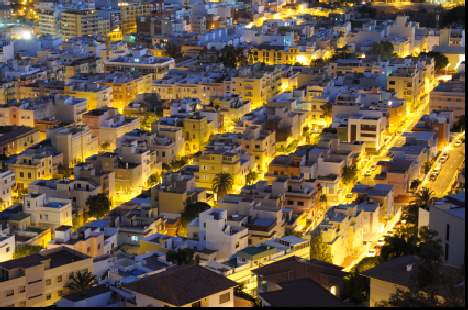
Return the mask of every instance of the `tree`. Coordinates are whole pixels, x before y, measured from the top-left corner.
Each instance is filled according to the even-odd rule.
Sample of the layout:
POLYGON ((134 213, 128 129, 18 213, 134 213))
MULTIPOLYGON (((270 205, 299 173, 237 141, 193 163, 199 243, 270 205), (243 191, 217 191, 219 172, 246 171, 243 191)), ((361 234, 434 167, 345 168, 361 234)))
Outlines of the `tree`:
POLYGON ((110 209, 110 201, 106 194, 101 193, 93 196, 89 196, 86 202, 86 204, 88 207, 88 216, 99 218, 105 216, 110 209))
POLYGON ((166 260, 173 263, 178 265, 189 264, 194 264, 194 250, 187 248, 182 249, 180 248, 176 250, 169 250, 166 254, 166 260))
POLYGON ((88 289, 89 289, 97 284, 96 276, 90 272, 87 271, 83 272, 79 271, 71 274, 69 282, 68 282, 65 287, 69 289, 71 293, 81 293, 88 289))
POLYGON ((27 245, 23 246, 20 246, 15 249, 14 258, 15 259, 16 259, 32 255, 33 254, 40 252, 43 248, 40 246, 34 246, 27 245))
POLYGON ((421 183, 421 180, 417 179, 413 180, 410 184, 410 189, 413 191, 415 191, 421 183))
POLYGON ((345 165, 342 170, 342 175, 343 183, 345 184, 349 184, 355 181, 356 179, 356 174, 357 170, 354 164, 351 166, 345 165))
POLYGON ((257 174, 255 171, 251 171, 246 175, 245 179, 246 178, 245 184, 250 185, 254 183, 258 176, 258 172, 257 174))
POLYGON ((431 205, 434 198, 433 196, 433 192, 428 188, 427 187, 423 187, 416 195, 416 205, 421 208, 426 209, 428 209, 430 205, 431 205))
POLYGON ((322 203, 327 203, 327 198, 326 194, 321 194, 319 198, 319 201, 322 203))
POLYGON ((152 187, 159 183, 161 178, 160 174, 158 173, 153 173, 153 174, 149 176, 147 183, 148 183, 148 186, 152 187))
POLYGON ((204 202, 195 202, 197 203, 192 203, 187 205, 184 209, 183 213, 181 215, 181 223, 177 233, 180 236, 186 236, 187 232, 187 227, 190 222, 194 219, 202 212, 212 207, 206 203, 204 202))
POLYGON ((397 307, 429 307, 442 306, 437 297, 433 292, 428 293, 426 292, 418 291, 413 289, 406 291, 400 290, 402 289, 397 289, 396 293, 390 296, 388 302, 382 302, 377 306, 386 307, 392 306, 397 307))
POLYGON ((170 41, 169 40, 166 44, 165 49, 166 54, 171 57, 175 59, 178 59, 182 57, 181 48, 182 47, 178 44, 174 42, 170 41))
POLYGON ((233 183, 233 177, 231 174, 222 172, 224 173, 217 173, 213 181, 213 190, 217 195, 217 197, 218 201, 232 189, 233 183))
POLYGON ((414 255, 417 251, 417 236, 405 236, 402 234, 397 234, 399 235, 389 236, 385 237, 385 243, 381 250, 381 254, 380 257, 385 261, 397 257, 409 255, 414 255))
POLYGON ((429 230, 428 227, 421 227, 419 234, 419 242, 417 248, 417 255, 420 259, 418 266, 417 280, 420 288, 426 287, 428 285, 435 282, 440 276, 440 271, 442 251, 442 247, 440 243, 440 239, 436 239, 438 235, 438 232, 433 230, 429 230))
POLYGON ((311 236, 310 245, 310 257, 311 261, 313 259, 326 262, 332 263, 332 257, 331 253, 330 248, 322 239, 320 235, 313 235, 311 236))
POLYGON ((420 53, 419 57, 420 56, 425 55, 428 57, 433 59, 434 61, 434 68, 436 71, 440 71, 444 69, 448 66, 449 62, 448 58, 443 54, 439 52, 433 51, 431 51, 427 53, 420 53))
POLYGON ((246 61, 243 51, 241 48, 237 49, 230 45, 228 45, 219 51, 218 56, 218 60, 223 63, 225 67, 232 68, 237 68, 241 63, 245 63, 246 61))
POLYGON ((387 60, 392 58, 394 53, 394 48, 392 43, 387 41, 382 41, 380 42, 375 42, 372 46, 370 53, 376 56, 380 56, 382 59, 387 60))

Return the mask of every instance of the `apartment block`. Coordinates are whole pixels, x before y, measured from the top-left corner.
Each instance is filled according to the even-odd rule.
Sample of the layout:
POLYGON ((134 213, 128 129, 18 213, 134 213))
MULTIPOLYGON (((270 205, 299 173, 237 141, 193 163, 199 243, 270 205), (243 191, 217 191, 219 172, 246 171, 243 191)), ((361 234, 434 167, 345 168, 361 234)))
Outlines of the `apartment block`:
POLYGON ((93 262, 91 258, 79 252, 70 249, 62 248, 58 248, 41 252, 29 256, 0 263, 1 274, 0 281, 0 289, 3 297, 0 302, 0 305, 7 307, 27 307, 50 306, 59 300, 66 290, 65 286, 73 273, 81 271, 93 271, 93 262))

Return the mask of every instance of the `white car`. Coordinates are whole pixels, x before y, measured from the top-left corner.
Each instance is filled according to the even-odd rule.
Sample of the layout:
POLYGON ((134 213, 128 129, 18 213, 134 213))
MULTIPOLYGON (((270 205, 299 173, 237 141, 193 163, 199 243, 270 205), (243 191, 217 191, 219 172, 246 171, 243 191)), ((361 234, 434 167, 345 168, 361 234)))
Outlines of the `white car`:
POLYGON ((460 147, 462 143, 460 140, 457 140, 454 144, 455 147, 460 147))
POLYGON ((366 256, 369 257, 375 257, 376 255, 376 250, 374 249, 370 249, 367 254, 366 256))

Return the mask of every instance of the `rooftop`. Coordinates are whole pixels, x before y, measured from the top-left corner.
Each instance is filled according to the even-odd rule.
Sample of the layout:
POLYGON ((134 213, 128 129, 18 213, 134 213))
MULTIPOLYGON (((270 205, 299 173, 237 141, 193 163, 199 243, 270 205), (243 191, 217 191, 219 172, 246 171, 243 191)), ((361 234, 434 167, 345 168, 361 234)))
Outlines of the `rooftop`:
POLYGON ((156 299, 174 306, 183 306, 198 301, 203 298, 229 289, 238 285, 238 284, 217 273, 196 265, 182 265, 171 267, 165 271, 150 275, 138 281, 124 285, 125 288, 143 295, 149 296, 156 299))

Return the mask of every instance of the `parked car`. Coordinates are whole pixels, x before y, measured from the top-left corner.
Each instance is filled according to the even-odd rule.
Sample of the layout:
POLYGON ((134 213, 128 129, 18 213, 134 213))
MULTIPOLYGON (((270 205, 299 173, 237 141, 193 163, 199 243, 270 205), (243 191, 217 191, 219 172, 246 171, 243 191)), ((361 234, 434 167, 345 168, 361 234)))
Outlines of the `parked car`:
POLYGON ((457 140, 454 144, 455 147, 460 147, 462 143, 462 141, 461 140, 457 140))

